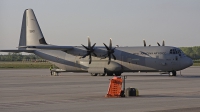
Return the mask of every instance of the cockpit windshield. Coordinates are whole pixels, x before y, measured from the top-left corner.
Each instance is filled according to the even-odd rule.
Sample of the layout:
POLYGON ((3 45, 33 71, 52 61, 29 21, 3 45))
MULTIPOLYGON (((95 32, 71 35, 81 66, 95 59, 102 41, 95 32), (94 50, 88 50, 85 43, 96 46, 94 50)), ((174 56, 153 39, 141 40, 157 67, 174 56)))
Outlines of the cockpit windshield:
POLYGON ((182 50, 181 49, 173 48, 175 49, 170 49, 170 54, 179 54, 179 56, 183 55, 184 57, 184 54, 182 50))

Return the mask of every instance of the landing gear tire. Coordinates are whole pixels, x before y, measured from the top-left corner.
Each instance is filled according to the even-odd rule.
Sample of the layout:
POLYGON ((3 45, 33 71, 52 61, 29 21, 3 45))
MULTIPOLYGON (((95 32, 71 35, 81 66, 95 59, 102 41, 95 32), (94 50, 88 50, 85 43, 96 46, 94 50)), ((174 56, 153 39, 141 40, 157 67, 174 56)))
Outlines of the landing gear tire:
POLYGON ((58 76, 58 72, 53 72, 54 76, 58 76))
POLYGON ((99 74, 95 73, 91 73, 91 76, 97 76, 99 74))
POLYGON ((176 76, 176 71, 173 71, 168 73, 170 74, 168 75, 172 76, 176 76))
POLYGON ((107 75, 108 76, 113 76, 113 73, 112 72, 108 72, 107 75))
POLYGON ((105 76, 105 73, 100 73, 99 76, 105 76))
POLYGON ((121 76, 121 73, 119 72, 114 74, 116 75, 114 76, 121 76))

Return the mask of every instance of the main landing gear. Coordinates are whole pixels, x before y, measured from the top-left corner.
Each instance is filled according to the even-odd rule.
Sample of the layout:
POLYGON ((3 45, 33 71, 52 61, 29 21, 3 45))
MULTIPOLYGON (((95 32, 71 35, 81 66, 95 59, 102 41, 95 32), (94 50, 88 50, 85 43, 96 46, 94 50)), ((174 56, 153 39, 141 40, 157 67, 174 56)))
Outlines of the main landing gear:
POLYGON ((112 73, 114 72, 107 72, 107 76, 121 76, 122 73, 120 72, 112 73))
POLYGON ((172 76, 176 76, 176 71, 173 71, 169 72, 169 75, 172 76))
POLYGON ((51 72, 51 76, 54 75, 54 76, 58 76, 58 72, 52 71, 51 72))
POLYGON ((101 76, 105 76, 105 73, 91 73, 91 76, 97 76, 97 75, 101 76))
POLYGON ((107 74, 107 76, 121 76, 122 73, 120 72, 115 73, 111 72, 109 72, 107 73, 91 73, 91 76, 105 76, 107 74))

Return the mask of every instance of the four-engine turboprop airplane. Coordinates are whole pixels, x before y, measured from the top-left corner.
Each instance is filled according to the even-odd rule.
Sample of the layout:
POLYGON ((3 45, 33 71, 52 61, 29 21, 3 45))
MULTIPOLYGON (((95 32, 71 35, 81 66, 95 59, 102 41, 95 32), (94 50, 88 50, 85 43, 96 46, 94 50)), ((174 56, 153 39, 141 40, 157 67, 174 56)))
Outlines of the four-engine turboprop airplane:
POLYGON ((101 76, 106 76, 104 75, 110 76, 114 75, 119 76, 124 72, 166 72, 176 77, 176 71, 184 69, 192 65, 193 61, 182 52, 179 48, 168 46, 152 46, 147 46, 145 41, 145 46, 139 47, 113 47, 111 38, 108 46, 104 42, 102 47, 96 47, 95 44, 91 45, 90 39, 88 37, 88 46, 83 45, 81 46, 64 46, 48 45, 46 42, 38 23, 34 13, 32 9, 26 9, 24 13, 22 22, 20 38, 18 50, 0 50, 0 52, 22 52, 33 53, 47 60, 53 64, 54 64, 61 69, 55 69, 54 72, 87 72, 94 76, 100 75, 101 76))

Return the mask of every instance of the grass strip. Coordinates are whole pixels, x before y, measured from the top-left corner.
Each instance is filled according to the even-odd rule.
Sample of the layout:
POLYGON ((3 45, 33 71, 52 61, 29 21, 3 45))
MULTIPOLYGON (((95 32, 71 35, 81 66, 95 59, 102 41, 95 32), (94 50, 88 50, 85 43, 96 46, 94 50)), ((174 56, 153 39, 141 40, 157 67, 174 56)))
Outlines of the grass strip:
POLYGON ((10 68, 14 69, 18 69, 31 68, 49 68, 51 64, 52 63, 44 62, 0 62, 0 69, 10 69, 8 68, 12 69, 10 68))

